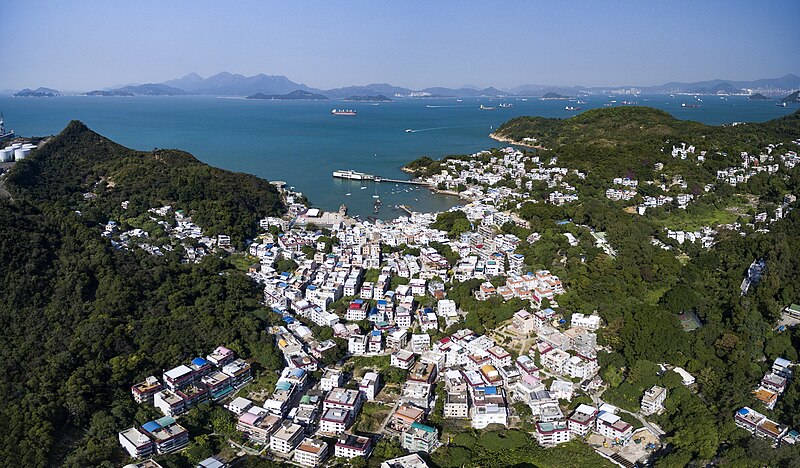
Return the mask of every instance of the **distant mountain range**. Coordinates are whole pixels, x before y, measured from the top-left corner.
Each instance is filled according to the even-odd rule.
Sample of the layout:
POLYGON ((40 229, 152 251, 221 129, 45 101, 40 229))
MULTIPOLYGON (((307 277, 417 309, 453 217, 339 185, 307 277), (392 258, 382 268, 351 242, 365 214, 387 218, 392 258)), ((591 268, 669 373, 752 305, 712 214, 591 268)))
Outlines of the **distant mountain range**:
MULTIPOLYGON (((741 93, 745 89, 759 89, 762 93, 768 89, 789 91, 800 89, 800 77, 791 73, 778 78, 762 79, 752 81, 714 80, 687 83, 671 82, 656 86, 640 86, 632 85, 597 87, 540 85, 528 84, 502 90, 492 87, 481 89, 470 87, 455 88, 435 87, 414 90, 385 83, 376 83, 360 86, 351 86, 324 90, 297 83, 284 76, 259 74, 251 76, 222 72, 207 78, 191 73, 181 78, 154 84, 131 85, 102 91, 139 95, 171 95, 252 96, 260 93, 266 96, 282 96, 297 91, 323 95, 330 98, 341 99, 356 96, 369 96, 382 95, 390 97, 470 97, 525 96, 538 97, 550 93, 571 96, 583 94, 603 93, 634 88, 645 94, 694 93, 700 94, 741 93)), ((22 96, 38 96, 59 95, 58 91, 46 88, 34 90, 26 89, 15 94, 22 96)))

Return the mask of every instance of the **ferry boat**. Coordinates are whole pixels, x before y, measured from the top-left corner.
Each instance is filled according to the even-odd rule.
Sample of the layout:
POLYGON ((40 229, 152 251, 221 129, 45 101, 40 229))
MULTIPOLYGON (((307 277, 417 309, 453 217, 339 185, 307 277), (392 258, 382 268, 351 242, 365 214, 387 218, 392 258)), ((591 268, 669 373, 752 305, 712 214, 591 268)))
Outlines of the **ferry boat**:
POLYGON ((495 110, 495 107, 489 106, 484 106, 482 103, 480 106, 481 111, 482 110, 495 110))
POLYGON ((351 170, 338 170, 333 172, 333 177, 338 178, 354 180, 368 180, 373 178, 368 174, 351 170))
POLYGON ((570 111, 577 111, 581 110, 581 107, 570 106, 566 106, 565 109, 565 110, 570 111))
POLYGON ((4 121, 3 116, 1 111, 0 113, 0 141, 1 141, 5 139, 9 139, 14 138, 15 134, 16 133, 12 130, 8 130, 7 132, 4 126, 4 121))
POLYGON ((338 109, 338 110, 334 108, 331 112, 332 115, 354 116, 358 113, 354 110, 338 109))

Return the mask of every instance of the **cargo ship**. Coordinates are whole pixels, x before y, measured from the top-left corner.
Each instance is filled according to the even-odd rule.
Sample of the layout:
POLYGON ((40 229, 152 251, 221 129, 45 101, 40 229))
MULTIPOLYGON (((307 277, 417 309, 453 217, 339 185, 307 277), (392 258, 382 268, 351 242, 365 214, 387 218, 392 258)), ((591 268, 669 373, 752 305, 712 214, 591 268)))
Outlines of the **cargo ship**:
POLYGON ((14 138, 15 134, 14 130, 9 130, 7 132, 4 126, 4 121, 3 116, 1 111, 0 113, 0 141, 7 139, 9 139, 14 138))
POLYGON ((354 110, 337 109, 333 109, 331 112, 332 115, 354 116, 358 113, 354 110))
POLYGON ((565 110, 570 111, 577 111, 581 110, 581 107, 570 106, 566 106, 565 109, 565 110))

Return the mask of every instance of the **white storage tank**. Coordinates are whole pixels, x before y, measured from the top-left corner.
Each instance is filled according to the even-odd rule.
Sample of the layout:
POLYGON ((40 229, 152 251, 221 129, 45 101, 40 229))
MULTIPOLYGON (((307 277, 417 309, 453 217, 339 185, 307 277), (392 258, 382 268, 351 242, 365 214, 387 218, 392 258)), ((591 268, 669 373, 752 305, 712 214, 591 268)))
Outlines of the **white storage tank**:
POLYGON ((30 149, 19 148, 14 150, 14 157, 16 161, 19 161, 26 158, 30 152, 30 149))
POLYGON ((22 143, 15 143, 10 146, 14 149, 17 149, 22 147, 22 143))
POLYGON ((9 162, 13 160, 13 153, 7 150, 3 149, 1 150, 0 151, 0 162, 9 162))
POLYGON ((37 147, 38 146, 30 143, 26 143, 22 145, 22 148, 29 149, 36 149, 37 147))

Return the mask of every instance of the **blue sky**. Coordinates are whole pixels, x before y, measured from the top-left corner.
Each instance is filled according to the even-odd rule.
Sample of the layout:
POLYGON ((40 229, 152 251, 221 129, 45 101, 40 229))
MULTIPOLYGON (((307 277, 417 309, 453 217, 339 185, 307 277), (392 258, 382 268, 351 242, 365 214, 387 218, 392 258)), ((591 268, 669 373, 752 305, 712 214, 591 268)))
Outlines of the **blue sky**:
POLYGON ((800 72, 800 39, 795 22, 800 15, 800 1, 503 1, 277 1, 88 1, 0 0, 1 33, 5 60, 0 69, 0 89, 46 86, 69 90, 85 90, 121 84, 165 81, 194 71, 205 77, 224 70, 249 75, 260 73, 285 75, 294 81, 321 88, 383 82, 409 87, 477 85, 505 88, 523 84, 586 85, 654 85, 669 81, 694 81, 717 78, 747 80, 800 72))

